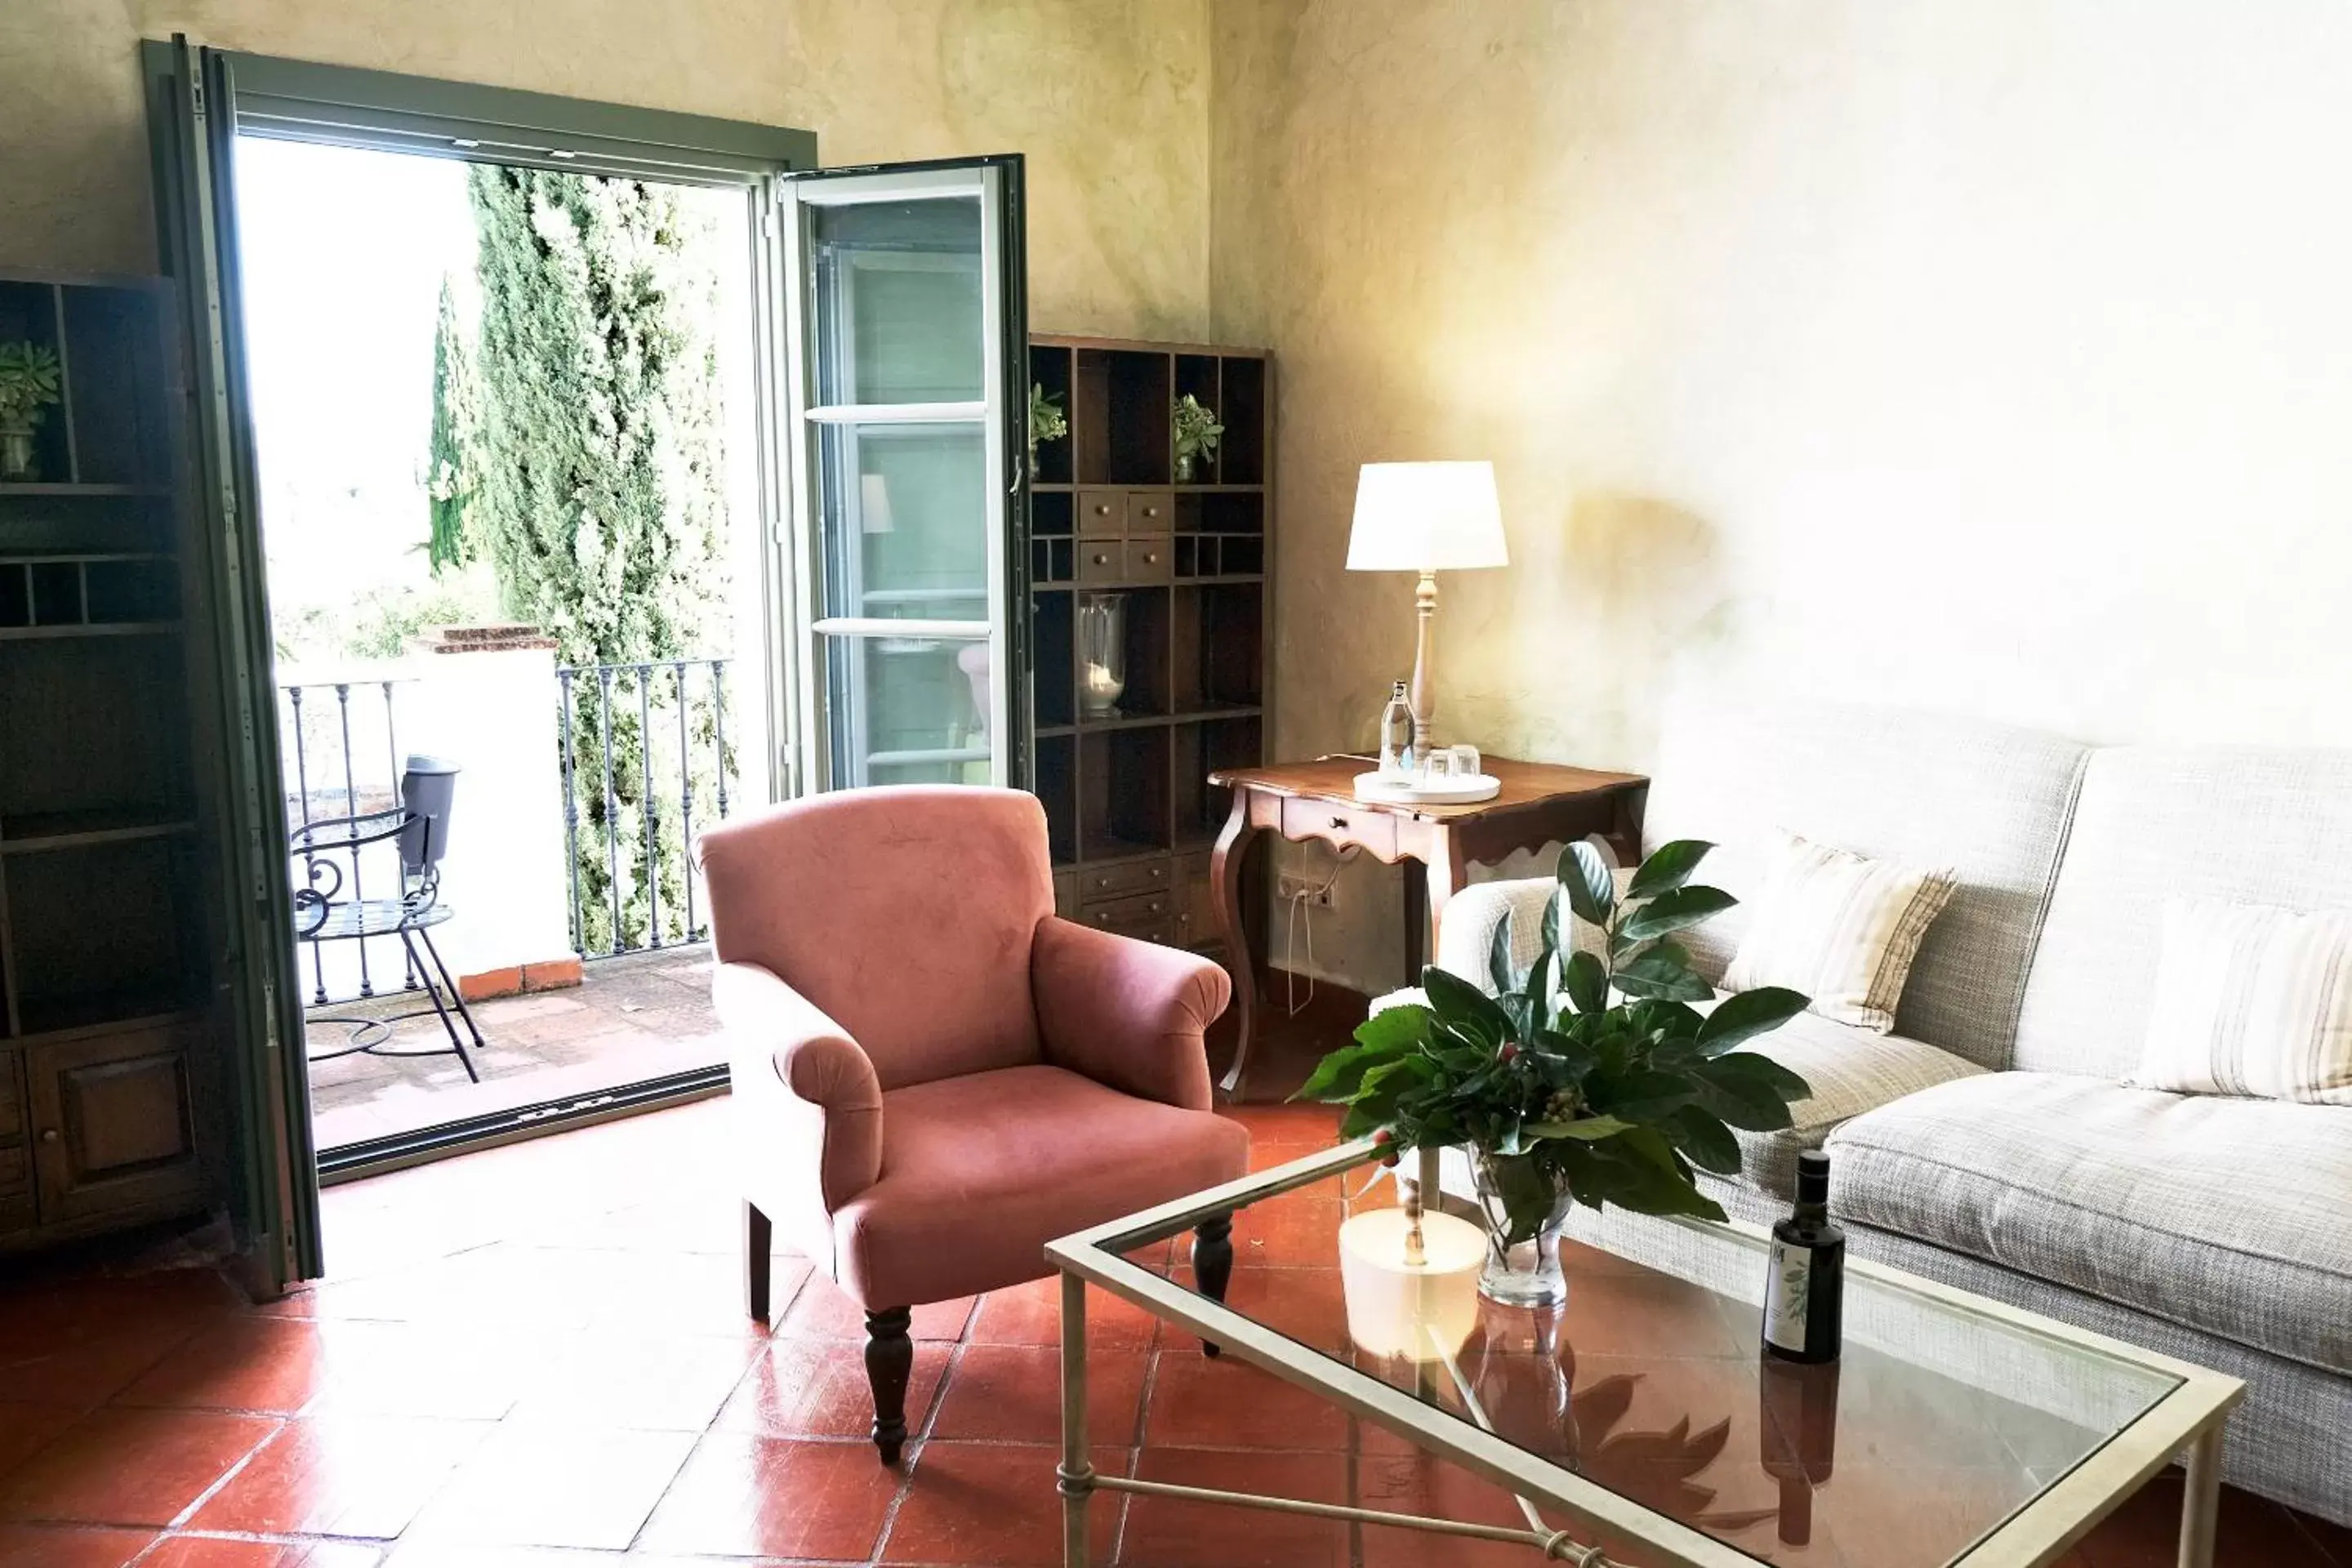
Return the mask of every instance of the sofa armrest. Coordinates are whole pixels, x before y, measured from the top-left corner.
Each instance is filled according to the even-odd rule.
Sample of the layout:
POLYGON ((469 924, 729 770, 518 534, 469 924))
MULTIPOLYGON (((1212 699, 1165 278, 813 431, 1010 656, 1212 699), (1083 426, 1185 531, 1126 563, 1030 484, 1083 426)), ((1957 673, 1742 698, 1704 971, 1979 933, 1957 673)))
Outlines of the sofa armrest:
POLYGON ((728 1037, 734 1094, 762 1130, 773 1127, 778 1155, 789 1159, 794 1145, 814 1152, 813 1176, 824 1212, 831 1213, 874 1184, 881 1174, 882 1094, 872 1061, 845 1029, 772 971, 756 963, 740 961, 717 963, 712 983, 714 1005, 728 1037))
MULTIPOLYGON (((1541 926, 1547 906, 1559 887, 1552 877, 1475 883, 1454 893, 1445 903, 1440 922, 1434 962, 1436 965, 1491 994, 1488 956, 1496 929, 1507 919, 1511 924, 1514 965, 1521 970, 1533 962, 1539 948, 1541 926)), ((1562 920, 1570 918, 1563 908, 1562 920)))
POLYGON ((1032 987, 1047 1060, 1136 1097, 1203 1111, 1213 1105, 1203 1033, 1231 1001, 1231 982, 1222 966, 1199 955, 1048 917, 1037 928, 1032 949, 1032 987))

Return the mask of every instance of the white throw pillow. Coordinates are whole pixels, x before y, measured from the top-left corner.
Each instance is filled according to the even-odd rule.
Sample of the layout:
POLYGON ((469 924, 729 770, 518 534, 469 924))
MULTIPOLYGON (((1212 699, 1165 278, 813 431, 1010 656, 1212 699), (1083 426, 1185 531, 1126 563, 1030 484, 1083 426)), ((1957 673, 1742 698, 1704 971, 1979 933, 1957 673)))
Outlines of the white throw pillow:
POLYGON ((2134 1086, 2186 1093, 2255 1097, 2312 1103, 2352 1105, 2352 910, 2301 912, 2276 907, 2178 898, 2167 900, 2162 915, 2162 942, 2148 1026, 2134 1086))
POLYGON ((1951 895, 1955 881, 1949 869, 1922 869, 1822 846, 1780 830, 1764 858, 1760 891, 1749 903, 1750 925, 1725 975, 1724 989, 1737 993, 1769 985, 1790 987, 1809 996, 1812 1013, 1878 1033, 1891 1032, 1904 985, 1925 933, 1951 895))

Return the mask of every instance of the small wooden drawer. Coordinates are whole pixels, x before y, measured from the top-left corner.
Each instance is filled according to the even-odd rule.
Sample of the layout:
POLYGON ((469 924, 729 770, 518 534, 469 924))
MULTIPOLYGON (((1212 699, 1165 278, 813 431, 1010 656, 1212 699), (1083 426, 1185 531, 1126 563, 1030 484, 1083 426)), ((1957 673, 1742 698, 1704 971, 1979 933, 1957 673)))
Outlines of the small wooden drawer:
POLYGON ((1076 552, 1076 578, 1079 583, 1118 583, 1125 580, 1125 545, 1121 541, 1114 539, 1080 541, 1076 552))
POLYGON ((1125 504, 1126 531, 1131 534, 1170 533, 1172 530, 1173 498, 1171 492, 1150 490, 1131 490, 1126 492, 1125 504))
POLYGON ((1114 489, 1081 489, 1077 494, 1077 514, 1076 531, 1081 536, 1118 536, 1126 531, 1127 495, 1124 491, 1114 489))
POLYGON ((1125 575, 1129 582, 1167 582, 1172 579, 1172 552, 1171 537, 1163 534, 1128 538, 1125 546, 1125 575))
POLYGON ((1339 846, 1359 845, 1383 860, 1393 860, 1396 841, 1394 818, 1381 813, 1310 799, 1288 799, 1283 803, 1281 832, 1288 839, 1320 838, 1339 846))
POLYGON ((1107 866, 1085 868, 1079 874, 1081 900, 1089 905, 1107 899, 1166 889, 1171 880, 1171 864, 1166 859, 1123 862, 1107 866))
POLYGON ((1131 935, 1142 935, 1144 927, 1172 928, 1176 901, 1172 894, 1163 891, 1136 895, 1088 905, 1084 911, 1083 922, 1099 929, 1131 935))

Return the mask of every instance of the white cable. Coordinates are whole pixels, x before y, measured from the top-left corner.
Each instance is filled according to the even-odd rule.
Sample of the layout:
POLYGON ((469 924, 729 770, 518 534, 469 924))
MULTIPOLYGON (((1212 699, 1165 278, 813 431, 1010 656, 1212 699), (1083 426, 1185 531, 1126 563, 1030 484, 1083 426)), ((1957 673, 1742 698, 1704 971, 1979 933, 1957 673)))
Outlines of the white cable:
MULTIPOLYGON (((1319 889, 1301 889, 1292 893, 1286 933, 1286 959, 1295 955, 1297 946, 1297 925, 1302 912, 1310 903, 1330 894, 1345 865, 1356 856, 1360 847, 1350 845, 1339 852, 1329 877, 1319 889)), ((1288 1016, 1296 1018, 1314 1000, 1316 978, 1310 968, 1305 999, 1297 996, 1297 971, 1294 965, 1286 963, 1286 1004, 1288 1016)), ((1307 918, 1306 960, 1309 966, 1313 965, 1312 941, 1313 921, 1310 913, 1307 918)))

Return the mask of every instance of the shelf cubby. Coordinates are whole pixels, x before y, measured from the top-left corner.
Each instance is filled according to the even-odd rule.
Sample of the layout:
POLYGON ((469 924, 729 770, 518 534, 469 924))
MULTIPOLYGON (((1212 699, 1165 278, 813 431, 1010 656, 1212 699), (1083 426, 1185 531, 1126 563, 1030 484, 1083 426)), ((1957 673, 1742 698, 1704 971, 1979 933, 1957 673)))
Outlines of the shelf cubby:
POLYGON ((1221 480, 1227 484, 1263 484, 1265 480, 1269 443, 1268 365, 1265 358, 1227 356, 1222 360, 1220 417, 1225 428, 1220 443, 1218 469, 1221 480))
POLYGON ((58 356, 68 405, 52 405, 44 410, 34 430, 34 469, 41 479, 55 482, 74 480, 71 430, 65 414, 72 393, 70 353, 64 341, 64 321, 58 286, 45 282, 0 279, 0 342, 28 342, 58 356))
POLYGON ((1171 847, 1172 825, 1170 811, 1170 728, 1164 724, 1094 731, 1077 736, 1079 858, 1083 861, 1112 859, 1165 850, 1171 847))
POLYGON ((1263 759, 1263 721, 1256 715, 1204 720, 1177 724, 1171 732, 1174 765, 1171 791, 1176 811, 1172 843, 1180 853, 1211 847, 1224 825, 1232 805, 1231 791, 1207 783, 1209 774, 1216 770, 1253 765, 1263 759))
POLYGON ((5 876, 19 1028, 27 1035, 117 1017, 127 1005, 148 1011, 185 1004, 198 990, 201 953, 197 931, 184 916, 176 891, 186 877, 187 844, 171 838, 145 838, 0 858, 0 878, 5 876))
MULTIPOLYGON (((1051 397, 1056 398, 1066 419, 1072 412, 1073 352, 1069 347, 1034 344, 1030 352, 1032 383, 1051 397)), ((1068 485, 1074 479, 1073 440, 1067 433, 1060 438, 1037 444, 1035 471, 1033 478, 1034 483, 1068 485)))
POLYGON ((1265 668, 1263 590, 1257 584, 1184 585, 1173 590, 1171 607, 1171 700, 1175 712, 1198 712, 1223 707, 1258 708, 1263 705, 1265 668))
POLYGON ((1076 738, 1067 734, 1040 737, 1035 749, 1035 791, 1044 807, 1047 821, 1051 860, 1058 867, 1076 863, 1077 857, 1078 822, 1078 783, 1076 738))
POLYGON ((1074 658, 1073 595, 1068 591, 1034 594, 1032 603, 1032 642, 1034 661, 1032 696, 1035 724, 1041 729, 1067 727, 1076 721, 1076 679, 1074 658))

